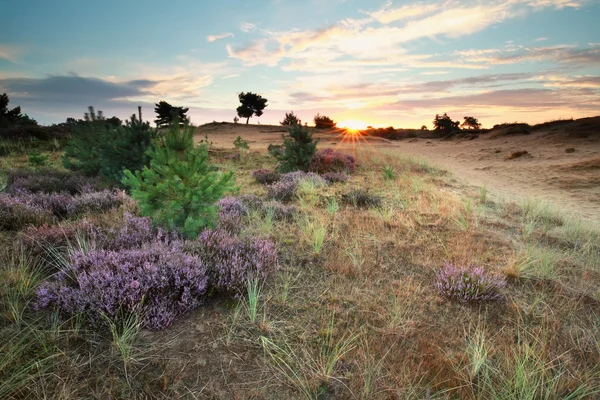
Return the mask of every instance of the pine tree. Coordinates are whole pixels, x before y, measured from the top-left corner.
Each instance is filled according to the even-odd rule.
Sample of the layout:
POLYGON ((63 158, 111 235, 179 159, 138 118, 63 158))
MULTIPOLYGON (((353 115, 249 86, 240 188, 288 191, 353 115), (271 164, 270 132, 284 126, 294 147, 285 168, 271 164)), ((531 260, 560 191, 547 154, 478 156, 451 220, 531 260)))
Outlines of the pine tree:
POLYGON ((237 115, 241 118, 247 118, 246 124, 248 124, 251 117, 254 116, 260 117, 263 113, 263 110, 268 106, 267 102, 268 100, 260 95, 250 92, 245 93, 243 92, 238 95, 239 100, 241 104, 237 109, 237 115))
POLYGON ((150 127, 149 123, 142 123, 133 117, 125 126, 116 127, 103 118, 101 110, 97 112, 90 106, 84 116, 85 120, 72 124, 72 137, 66 147, 63 157, 63 165, 69 170, 81 171, 84 175, 93 176, 99 175, 112 182, 121 182, 124 169, 139 170, 149 163, 149 159, 146 152, 156 134, 155 130, 150 127))
POLYGON ((182 123, 186 123, 190 121, 186 114, 189 110, 189 108, 177 107, 173 106, 168 103, 164 101, 159 101, 161 102, 155 104, 155 111, 157 115, 157 119, 154 121, 157 125, 159 127, 170 125, 176 120, 182 123))
POLYGON ((280 162, 278 169, 282 173, 294 171, 298 170, 307 171, 311 161, 312 157, 316 151, 317 141, 312 138, 312 135, 307 128, 300 125, 293 125, 288 129, 289 137, 282 136, 284 140, 283 149, 283 153, 278 158, 280 162))
POLYGON ((149 163, 150 159, 147 152, 156 136, 156 130, 150 127, 149 122, 140 122, 133 114, 130 120, 126 122, 126 126, 122 126, 114 129, 107 130, 107 139, 104 144, 100 147, 101 169, 99 172, 102 177, 113 182, 121 182, 124 175, 123 171, 126 170, 136 171, 140 170, 149 163))
POLYGON ((164 135, 159 137, 148 153, 151 165, 136 173, 126 170, 123 183, 132 189, 132 196, 138 201, 142 215, 150 217, 155 224, 170 230, 176 229, 189 238, 194 238, 206 227, 214 226, 218 209, 215 203, 227 192, 233 189, 233 173, 219 173, 209 161, 208 151, 205 145, 195 147, 193 143, 194 128, 187 126, 180 127, 176 120, 164 135))

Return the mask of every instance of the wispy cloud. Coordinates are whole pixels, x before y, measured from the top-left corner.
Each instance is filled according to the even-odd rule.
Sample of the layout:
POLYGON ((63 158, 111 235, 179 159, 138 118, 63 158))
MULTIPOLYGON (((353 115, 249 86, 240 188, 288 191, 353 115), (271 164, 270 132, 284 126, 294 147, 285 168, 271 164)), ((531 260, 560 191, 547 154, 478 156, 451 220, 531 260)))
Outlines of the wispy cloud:
POLYGON ((252 23, 245 22, 241 24, 240 25, 240 30, 247 33, 254 31, 257 29, 256 25, 252 23))
POLYGON ((224 34, 212 35, 207 36, 207 41, 209 42, 213 42, 217 40, 226 38, 230 37, 234 37, 234 34, 232 33, 222 33, 224 34))
POLYGON ((459 56, 466 62, 492 65, 493 64, 509 64, 529 62, 552 61, 558 63, 575 65, 576 66, 587 67, 600 64, 600 44, 590 43, 590 46, 580 46, 564 44, 540 47, 528 47, 518 46, 510 48, 500 49, 483 49, 460 51, 453 52, 459 56))
POLYGON ((24 49, 20 47, 8 45, 6 44, 0 44, 0 59, 2 59, 15 63, 17 62, 18 58, 24 51, 24 49))
POLYGON ((419 4, 421 3, 407 5, 397 8, 390 8, 393 3, 389 0, 382 9, 374 12, 367 12, 366 14, 370 16, 374 19, 383 24, 388 24, 392 22, 416 18, 426 14, 439 10, 444 4, 419 4))

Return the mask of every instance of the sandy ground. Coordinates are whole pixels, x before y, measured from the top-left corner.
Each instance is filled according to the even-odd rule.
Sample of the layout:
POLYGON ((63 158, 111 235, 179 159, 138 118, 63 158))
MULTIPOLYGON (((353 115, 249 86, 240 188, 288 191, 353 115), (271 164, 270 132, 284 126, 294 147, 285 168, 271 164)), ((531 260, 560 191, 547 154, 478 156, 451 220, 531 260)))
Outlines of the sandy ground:
MULTIPOLYGON (((350 149, 354 146, 381 148, 420 158, 451 172, 464 184, 481 187, 485 186, 491 195, 507 201, 521 201, 525 199, 538 199, 566 212, 577 214, 590 223, 600 224, 600 138, 596 135, 580 138, 564 134, 558 129, 536 131, 528 135, 500 136, 485 134, 474 140, 410 139, 395 141, 372 137, 356 139, 360 144, 356 144, 341 135, 321 133, 313 135, 320 140, 319 147, 334 147, 350 149), (512 159, 508 159, 512 153, 527 150, 527 155, 512 159)), ((276 126, 220 124, 209 124, 199 128, 198 141, 206 136, 218 148, 233 148, 233 140, 239 135, 249 142, 251 149, 265 149, 271 143, 282 143, 281 136, 286 130, 276 126)))

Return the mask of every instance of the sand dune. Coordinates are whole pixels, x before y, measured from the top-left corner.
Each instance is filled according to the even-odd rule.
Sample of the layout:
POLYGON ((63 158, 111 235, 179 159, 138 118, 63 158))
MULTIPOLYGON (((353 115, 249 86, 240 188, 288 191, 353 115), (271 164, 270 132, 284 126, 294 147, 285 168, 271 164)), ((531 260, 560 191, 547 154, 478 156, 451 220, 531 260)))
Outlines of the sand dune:
MULTIPOLYGON (((578 214, 592 223, 600 223, 600 116, 573 121, 560 121, 534 126, 531 130, 520 127, 503 127, 481 135, 476 140, 462 139, 443 140, 435 139, 410 139, 395 141, 369 136, 361 137, 357 144, 345 138, 340 132, 334 133, 315 131, 314 137, 320 140, 319 147, 341 147, 364 146, 383 147, 407 155, 419 157, 450 171, 465 184, 477 186, 486 186, 489 192, 505 200, 521 201, 526 198, 535 198, 554 205, 565 211, 578 214), (525 155, 511 158, 514 153, 527 151, 525 155)), ((270 143, 281 143, 281 136, 286 130, 279 126, 249 125, 222 123, 214 123, 198 127, 198 141, 207 136, 218 148, 233 148, 233 140, 239 135, 249 142, 252 149, 266 149, 270 143)))

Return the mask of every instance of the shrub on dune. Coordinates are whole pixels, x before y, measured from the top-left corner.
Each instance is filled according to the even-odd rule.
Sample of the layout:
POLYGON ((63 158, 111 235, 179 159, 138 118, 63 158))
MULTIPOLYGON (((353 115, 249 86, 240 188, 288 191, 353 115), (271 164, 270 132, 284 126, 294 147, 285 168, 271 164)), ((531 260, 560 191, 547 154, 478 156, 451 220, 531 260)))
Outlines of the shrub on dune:
POLYGON ((309 170, 315 172, 322 174, 330 172, 341 172, 351 174, 356 170, 356 160, 354 156, 336 151, 330 148, 326 148, 318 151, 313 155, 310 163, 309 170))
POLYGON ((252 175, 256 182, 266 185, 272 184, 280 179, 279 173, 275 171, 266 169, 260 169, 253 171, 252 175))
POLYGON ((322 173, 321 177, 330 184, 335 183, 344 183, 348 181, 349 180, 349 176, 344 173, 338 172, 328 172, 323 174, 322 173))
POLYGON ((438 272, 435 285, 437 290, 442 296, 457 300, 463 303, 472 302, 497 300, 501 298, 501 289, 505 287, 506 283, 503 279, 486 273, 483 268, 477 267, 470 268, 463 266, 456 266, 446 262, 443 268, 438 272))

